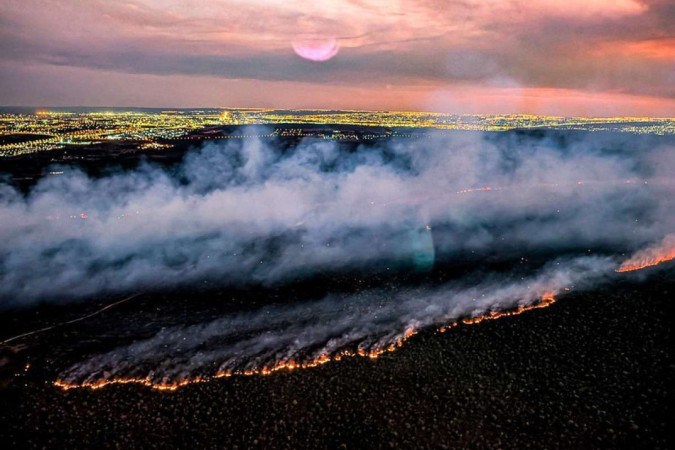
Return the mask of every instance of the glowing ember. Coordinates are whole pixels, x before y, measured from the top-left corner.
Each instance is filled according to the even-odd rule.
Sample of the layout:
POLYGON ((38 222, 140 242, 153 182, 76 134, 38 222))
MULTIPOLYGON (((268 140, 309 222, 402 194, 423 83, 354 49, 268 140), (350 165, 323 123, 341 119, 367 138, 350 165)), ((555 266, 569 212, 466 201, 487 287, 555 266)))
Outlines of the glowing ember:
POLYGON ((639 251, 626 261, 624 261, 618 269, 615 270, 618 272, 627 272, 639 270, 649 267, 655 266, 664 262, 670 261, 675 259, 675 234, 672 234, 665 237, 659 245, 639 251))
MULTIPOLYGON (((375 359, 386 353, 392 352, 403 346, 405 342, 418 332, 413 328, 408 328, 400 335, 388 344, 378 345, 368 349, 360 348, 355 351, 349 350, 344 350, 332 355, 322 354, 308 361, 298 362, 291 360, 278 362, 275 365, 237 371, 221 371, 212 376, 199 376, 172 382, 158 382, 148 378, 130 378, 102 379, 77 383, 72 383, 62 380, 55 380, 54 385, 64 390, 79 388, 99 389, 108 385, 119 384, 138 384, 162 391, 174 391, 187 385, 203 383, 214 379, 230 377, 235 375, 244 376, 264 376, 279 372, 313 368, 334 361, 339 361, 343 358, 360 357, 375 359)), ((539 302, 529 305, 520 306, 514 310, 500 311, 491 311, 483 315, 461 320, 462 324, 469 325, 477 324, 485 320, 490 320, 517 315, 530 310, 548 307, 556 301, 552 293, 546 293, 541 298, 539 302)), ((454 321, 437 329, 441 333, 458 326, 460 322, 454 321)))

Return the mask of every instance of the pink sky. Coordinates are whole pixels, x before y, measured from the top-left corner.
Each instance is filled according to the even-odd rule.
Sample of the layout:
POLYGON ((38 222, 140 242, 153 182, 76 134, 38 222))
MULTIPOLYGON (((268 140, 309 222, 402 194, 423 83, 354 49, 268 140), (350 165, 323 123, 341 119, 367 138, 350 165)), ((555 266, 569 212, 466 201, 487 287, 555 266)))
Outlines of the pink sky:
POLYGON ((315 2, 292 0, 127 0, 4 0, 0 5, 0 105, 66 106, 247 107, 429 110, 455 113, 529 113, 601 116, 606 115, 675 116, 675 7, 671 1, 601 0, 458 1, 446 0, 339 0, 315 2))

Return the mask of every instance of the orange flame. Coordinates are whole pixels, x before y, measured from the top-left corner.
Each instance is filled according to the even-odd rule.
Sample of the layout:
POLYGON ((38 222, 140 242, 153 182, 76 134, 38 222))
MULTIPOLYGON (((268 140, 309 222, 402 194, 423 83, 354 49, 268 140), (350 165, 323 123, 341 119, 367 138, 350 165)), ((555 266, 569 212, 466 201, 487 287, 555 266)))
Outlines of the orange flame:
MULTIPOLYGON (((79 388, 86 388, 96 390, 109 385, 120 384, 137 384, 161 391, 174 391, 185 386, 207 382, 214 379, 230 377, 235 375, 244 376, 264 376, 279 372, 313 368, 334 361, 339 361, 343 358, 361 357, 373 359, 377 359, 384 354, 392 352, 403 346, 405 342, 418 332, 410 326, 397 338, 388 344, 377 345, 370 349, 344 350, 332 355, 322 354, 311 360, 304 362, 297 362, 292 360, 282 361, 270 366, 242 370, 226 371, 221 371, 212 376, 199 376, 171 382, 160 382, 147 378, 125 378, 103 379, 93 381, 71 382, 59 379, 52 384, 64 390, 79 388)), ((482 315, 461 320, 463 324, 468 325, 477 324, 485 320, 492 320, 504 317, 518 315, 530 310, 548 307, 556 301, 552 293, 545 293, 538 302, 530 305, 520 306, 513 310, 501 311, 491 311, 482 315)), ((442 333, 459 325, 460 321, 455 321, 441 327, 436 330, 442 333)))
POLYGON ((616 272, 627 272, 639 270, 657 265, 675 259, 675 235, 672 234, 665 237, 659 245, 641 250, 636 253, 629 259, 622 263, 616 272))
POLYGON ((461 322, 468 325, 477 324, 485 320, 493 320, 505 317, 518 315, 530 310, 548 307, 553 304, 556 300, 552 294, 544 294, 540 301, 536 303, 528 305, 520 306, 513 310, 499 311, 491 311, 485 314, 475 317, 464 319, 461 322))

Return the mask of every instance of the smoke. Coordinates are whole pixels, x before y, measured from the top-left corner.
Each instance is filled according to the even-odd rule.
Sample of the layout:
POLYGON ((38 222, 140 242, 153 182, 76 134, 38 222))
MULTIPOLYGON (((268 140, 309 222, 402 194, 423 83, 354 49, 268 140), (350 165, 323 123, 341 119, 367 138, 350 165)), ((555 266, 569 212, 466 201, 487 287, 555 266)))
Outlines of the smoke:
POLYGON ((0 306, 25 306, 40 301, 55 301, 160 286, 167 288, 208 280, 223 284, 279 283, 323 273, 378 267, 427 269, 438 263, 466 259, 468 255, 516 255, 531 252, 555 253, 600 248, 624 252, 661 239, 672 230, 675 208, 671 176, 675 168, 675 156, 668 142, 644 149, 644 137, 609 138, 511 135, 451 134, 430 133, 422 139, 396 140, 378 146, 349 149, 329 141, 306 141, 291 150, 257 140, 209 144, 189 154, 179 166, 167 169, 147 163, 134 170, 93 178, 75 169, 63 169, 63 175, 45 177, 25 196, 6 184, 0 186, 0 306))
POLYGON ((167 385, 227 373, 259 372, 291 364, 301 366, 327 360, 345 350, 364 355, 375 355, 401 342, 414 331, 433 325, 445 325, 461 317, 479 316, 487 312, 526 306, 542 298, 572 287, 583 289, 589 282, 598 283, 616 265, 610 258, 582 257, 576 259, 554 261, 535 275, 527 277, 490 276, 473 285, 457 282, 431 287, 374 289, 348 295, 330 295, 320 300, 285 306, 268 307, 251 313, 230 315, 195 325, 164 328, 154 336, 91 358, 64 371, 60 378, 62 385, 95 385, 114 380, 143 380, 152 384, 167 385))
POLYGON ((328 141, 308 140, 292 148, 255 139, 206 145, 189 153, 180 164, 167 168, 145 163, 138 168, 95 178, 73 168, 55 169, 63 175, 45 177, 26 195, 4 183, 0 187, 0 308, 25 307, 41 302, 77 300, 124 291, 195 286, 204 281, 221 285, 269 285, 362 271, 397 273, 433 271, 435 267, 461 266, 474 275, 453 279, 443 276, 421 282, 395 282, 345 293, 331 292, 312 298, 163 329, 154 336, 92 356, 62 373, 63 380, 79 383, 115 379, 140 378, 157 382, 174 382, 208 374, 255 370, 290 361, 311 361, 345 351, 377 352, 402 341, 411 331, 465 317, 526 305, 567 288, 582 289, 604 281, 616 269, 623 254, 657 243, 671 245, 675 212, 674 186, 675 154, 671 140, 625 135, 538 133, 523 134, 429 133, 417 139, 394 139, 381 145, 349 147, 328 141), (497 261, 519 267, 531 257, 549 261, 533 271, 513 270, 490 272, 488 263, 497 261))

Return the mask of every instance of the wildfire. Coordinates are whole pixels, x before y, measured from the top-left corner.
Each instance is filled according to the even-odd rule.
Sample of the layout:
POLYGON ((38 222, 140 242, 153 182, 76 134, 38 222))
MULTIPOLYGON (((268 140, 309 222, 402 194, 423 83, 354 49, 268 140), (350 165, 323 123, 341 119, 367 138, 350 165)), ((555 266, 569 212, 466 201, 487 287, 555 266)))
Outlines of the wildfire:
POLYGON ((665 237, 659 245, 641 250, 636 253, 629 259, 622 263, 616 272, 626 272, 635 271, 654 266, 675 259, 675 235, 672 234, 665 237))
MULTIPOLYGON (((376 359, 384 354, 392 352, 403 346, 405 342, 417 333, 416 329, 409 327, 398 337, 388 344, 378 345, 367 349, 361 348, 354 350, 344 350, 332 355, 324 353, 310 360, 303 362, 299 362, 292 360, 282 361, 270 366, 238 370, 222 370, 211 376, 198 376, 177 381, 167 382, 156 381, 149 378, 124 378, 102 379, 94 381, 70 382, 63 380, 57 380, 52 384, 64 390, 79 388, 86 388, 96 390, 109 385, 120 384, 137 384, 161 391, 173 391, 189 385, 203 383, 215 379, 236 376, 266 376, 278 372, 313 368, 334 361, 339 361, 344 358, 360 357, 372 359, 376 359)), ((543 295, 536 304, 521 306, 513 310, 503 311, 491 311, 482 315, 461 320, 461 324, 470 325, 477 324, 485 320, 492 320, 504 317, 518 315, 530 310, 548 307, 556 301, 552 292, 543 295)), ((460 321, 455 321, 440 327, 437 331, 443 333, 452 328, 459 326, 460 321)))
MULTIPOLYGON (((190 378, 178 381, 165 383, 152 380, 149 378, 127 378, 106 380, 104 379, 91 382, 73 383, 69 383, 62 380, 55 381, 54 385, 65 390, 76 388, 87 388, 95 390, 114 384, 138 384, 162 391, 174 391, 182 387, 192 384, 201 383, 208 379, 201 377, 190 378)), ((219 378, 218 375, 213 378, 219 378)))
POLYGON ((486 320, 493 320, 505 317, 518 315, 530 310, 548 307, 553 304, 556 300, 552 294, 545 294, 539 302, 530 305, 520 306, 513 310, 501 311, 491 311, 485 314, 471 318, 463 319, 462 322, 467 325, 477 324, 486 320))

